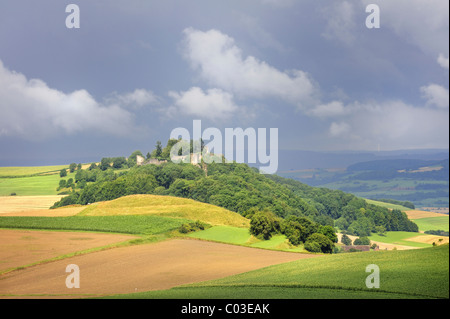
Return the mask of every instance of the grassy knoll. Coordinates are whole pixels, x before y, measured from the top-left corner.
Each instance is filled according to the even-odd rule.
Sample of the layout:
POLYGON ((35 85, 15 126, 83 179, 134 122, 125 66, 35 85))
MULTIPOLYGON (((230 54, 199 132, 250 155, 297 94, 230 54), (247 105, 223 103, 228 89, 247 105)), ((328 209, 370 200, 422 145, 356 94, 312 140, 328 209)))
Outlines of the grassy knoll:
POLYGON ((303 247, 295 247, 288 244, 286 236, 282 235, 275 235, 269 240, 259 240, 250 234, 248 228, 242 228, 227 226, 214 226, 203 231, 192 233, 188 235, 189 237, 232 244, 242 245, 252 247, 288 251, 294 251, 296 252, 303 251, 303 247))
POLYGON ((189 234, 188 237, 201 239, 233 244, 244 245, 249 243, 252 238, 247 228, 242 228, 226 226, 215 226, 205 230, 189 234))
POLYGON ((57 230, 72 231, 81 231, 104 232, 148 235, 158 234, 174 230, 183 224, 192 221, 185 219, 176 219, 158 216, 72 216, 70 217, 0 217, 0 228, 27 229, 57 230))
POLYGON ((82 216, 102 216, 135 215, 151 215, 198 220, 213 225, 226 225, 238 227, 249 227, 249 220, 236 213, 220 207, 188 199, 169 196, 147 195, 132 195, 119 198, 111 201, 95 203, 88 207, 79 214, 82 216))
POLYGON ((371 241, 375 241, 392 244, 403 245, 407 246, 424 248, 432 246, 426 243, 414 242, 406 240, 408 238, 424 236, 424 234, 418 233, 394 231, 392 232, 386 232, 386 236, 381 236, 377 234, 372 234, 369 238, 371 241))
POLYGON ((446 216, 438 217, 434 217, 417 219, 413 220, 418 226, 420 231, 435 230, 440 230, 449 231, 449 217, 448 215, 446 216))
POLYGON ((449 245, 423 249, 399 251, 382 251, 347 254, 328 255, 286 263, 216 280, 179 287, 167 290, 115 296, 119 298, 173 298, 190 299, 195 298, 230 299, 234 298, 255 299, 274 298, 278 299, 327 298, 449 298, 449 245), (368 289, 364 283, 369 274, 365 270, 369 264, 377 264, 380 270, 380 289, 368 289))

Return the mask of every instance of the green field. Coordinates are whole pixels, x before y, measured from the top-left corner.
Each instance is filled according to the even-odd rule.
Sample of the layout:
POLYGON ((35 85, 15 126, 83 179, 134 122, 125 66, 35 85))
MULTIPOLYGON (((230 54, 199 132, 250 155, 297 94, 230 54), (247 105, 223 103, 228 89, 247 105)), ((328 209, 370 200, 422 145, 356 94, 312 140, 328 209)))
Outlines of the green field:
POLYGON ((208 229, 190 234, 189 233, 188 237, 231 244, 235 244, 257 248, 263 248, 268 249, 299 252, 304 251, 302 247, 296 247, 288 244, 286 236, 282 235, 275 235, 269 240, 259 240, 250 234, 248 228, 242 228, 227 226, 215 226, 208 229))
MULTIPOLYGON (((12 193, 16 193, 16 195, 21 196, 31 196, 54 195, 58 194, 57 188, 61 179, 59 174, 53 174, 51 175, 46 175, 25 177, 7 178, 0 178, 0 196, 8 196, 12 193)), ((69 173, 64 179, 74 178, 76 173, 69 173)))
POLYGON ((413 209, 400 205, 399 205, 378 201, 367 199, 366 200, 367 203, 383 207, 391 209, 396 209, 402 211, 408 211, 413 209))
POLYGON ((54 230, 75 231, 109 232, 116 233, 136 234, 141 235, 151 235, 158 234, 174 230, 185 223, 191 222, 191 220, 170 218, 158 216, 91 216, 87 217, 83 216, 73 216, 71 217, 0 217, 0 228, 29 229, 54 230))
POLYGON ((440 217, 434 217, 417 219, 413 220, 418 226, 420 231, 435 230, 440 230, 449 231, 449 216, 444 216, 440 217))
POLYGON ((373 234, 368 238, 372 241, 376 241, 386 243, 402 245, 414 247, 419 247, 423 248, 432 246, 431 245, 431 244, 408 241, 406 239, 413 237, 420 236, 425 236, 425 234, 417 233, 394 231, 390 232, 386 232, 386 236, 381 236, 377 234, 373 234))
POLYGON ((398 251, 382 251, 348 254, 326 255, 315 258, 305 259, 273 266, 221 279, 179 287, 167 290, 115 296, 119 298, 175 298, 190 299, 194 298, 229 299, 235 298, 254 299, 275 298, 279 299, 326 298, 421 298, 449 298, 449 245, 443 245, 425 249, 398 251), (376 264, 380 270, 380 288, 367 289, 365 283, 367 276, 366 267, 371 264, 376 264))
POLYGON ((68 168, 68 165, 58 165, 54 166, 47 166, 25 167, 0 167, 0 178, 3 177, 29 176, 32 175, 48 173, 59 173, 60 170, 64 168, 68 168))
POLYGON ((252 237, 249 232, 248 228, 242 228, 227 226, 215 226, 208 229, 201 231, 189 234, 188 237, 227 243, 233 244, 244 245, 249 244, 252 237))

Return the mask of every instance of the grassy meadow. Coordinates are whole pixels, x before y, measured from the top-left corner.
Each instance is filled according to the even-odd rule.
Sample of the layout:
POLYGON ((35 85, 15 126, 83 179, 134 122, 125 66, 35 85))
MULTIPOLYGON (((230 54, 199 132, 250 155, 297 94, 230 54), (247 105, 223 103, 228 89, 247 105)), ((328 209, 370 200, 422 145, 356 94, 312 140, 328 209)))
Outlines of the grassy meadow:
POLYGON ((68 168, 68 165, 58 165, 54 166, 47 166, 25 167, 0 167, 0 178, 5 177, 10 177, 27 176, 34 175, 55 174, 59 174, 60 169, 68 168))
MULTIPOLYGON (((53 195, 57 195, 59 192, 56 190, 58 186, 61 179, 58 173, 54 174, 38 175, 34 176, 16 177, 9 177, 5 178, 0 176, 0 196, 10 196, 13 192, 18 196, 34 196, 53 195)), ((76 173, 68 173, 64 179, 74 178, 76 173)))
POLYGON ((368 238, 372 241, 376 241, 385 243, 401 245, 415 247, 423 248, 430 247, 431 244, 416 242, 406 240, 410 238, 416 237, 427 236, 424 234, 419 233, 403 232, 398 231, 394 232, 386 232, 386 236, 381 236, 378 234, 372 234, 368 238))
POLYGON ((440 230, 449 231, 449 216, 447 215, 448 216, 426 218, 416 219, 412 220, 418 225, 420 231, 435 230, 440 230))
POLYGON ((80 231, 103 232, 120 233, 144 235, 151 235, 158 234, 174 230, 183 224, 192 221, 184 219, 177 219, 158 216, 73 216, 69 217, 0 217, 0 228, 25 229, 33 229, 63 231, 80 231))
POLYGON ((407 211, 412 209, 401 205, 391 204, 393 203, 387 203, 379 201, 367 199, 366 200, 367 203, 383 207, 390 209, 396 209, 402 211, 407 211))
POLYGON ((233 244, 257 248, 272 249, 277 250, 299 252, 305 252, 302 246, 296 247, 289 244, 285 235, 275 235, 269 240, 259 240, 250 234, 248 228, 241 228, 229 226, 214 226, 205 230, 189 234, 188 237, 219 242, 224 243, 233 244))

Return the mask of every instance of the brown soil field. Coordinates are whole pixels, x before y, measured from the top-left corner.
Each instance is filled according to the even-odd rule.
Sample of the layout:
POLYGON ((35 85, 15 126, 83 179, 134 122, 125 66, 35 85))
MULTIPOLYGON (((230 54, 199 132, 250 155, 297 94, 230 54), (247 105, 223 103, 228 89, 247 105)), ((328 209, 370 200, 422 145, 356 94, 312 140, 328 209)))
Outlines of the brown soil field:
POLYGON ((65 297, 70 296, 76 298, 80 298, 87 295, 102 295, 121 294, 154 290, 166 289, 180 285, 221 278, 276 264, 307 258, 317 257, 318 255, 281 252, 188 239, 175 239, 157 243, 116 248, 77 256, 12 272, 0 277, 0 298, 9 298, 13 295, 17 298, 24 298, 28 296, 39 295, 44 298, 65 297), (69 274, 64 271, 69 264, 75 264, 79 266, 80 272, 80 288, 67 288, 65 282, 69 274))
POLYGON ((25 230, 8 230, 2 229, 0 232, 0 271, 4 271, 8 269, 23 266, 75 252, 125 241, 139 237, 128 235, 102 234, 96 233, 68 232, 35 231, 25 230))
POLYGON ((441 217, 445 216, 444 214, 427 211, 415 210, 408 210, 410 211, 405 211, 409 219, 416 219, 434 217, 441 217))
POLYGON ((48 196, 0 196, 0 214, 27 211, 38 209, 38 210, 47 209, 52 206, 55 202, 59 201, 64 196, 60 195, 52 195, 48 196))

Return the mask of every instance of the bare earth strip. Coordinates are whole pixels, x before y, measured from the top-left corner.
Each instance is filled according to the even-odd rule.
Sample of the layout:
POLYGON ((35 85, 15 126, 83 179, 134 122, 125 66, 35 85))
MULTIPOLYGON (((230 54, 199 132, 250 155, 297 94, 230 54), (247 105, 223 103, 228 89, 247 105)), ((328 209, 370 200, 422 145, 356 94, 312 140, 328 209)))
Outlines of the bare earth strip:
POLYGON ((11 213, 24 211, 48 209, 50 207, 56 202, 60 200, 64 196, 60 195, 51 195, 49 196, 0 196, 0 215, 3 215, 5 213, 11 213))
POLYGON ((23 298, 32 295, 64 296, 65 295, 100 295, 121 294, 154 290, 166 289, 180 285, 221 278, 276 264, 307 258, 316 257, 311 254, 303 254, 264 250, 196 240, 176 239, 157 243, 117 248, 73 257, 13 272, 0 277, 0 296, 14 295, 23 298), (80 272, 80 288, 67 289, 65 282, 68 275, 65 271, 68 264, 75 264, 79 266, 80 272))
MULTIPOLYGON (((31 231, 29 230, 6 230, 2 229, 0 232, 0 271, 30 264, 67 254, 92 248, 104 246, 137 238, 136 236, 92 233, 72 232, 31 231)), ((0 279, 0 286, 4 285, 0 279)))
POLYGON ((441 217, 446 216, 445 214, 432 212, 426 211, 415 210, 411 210, 409 211, 405 211, 409 219, 417 219, 433 217, 441 217))
POLYGON ((444 244, 449 243, 449 237, 443 236, 430 235, 426 235, 422 236, 412 237, 404 240, 421 243, 426 243, 431 244, 434 242, 437 244, 444 244), (440 242, 439 239, 442 239, 440 242))

